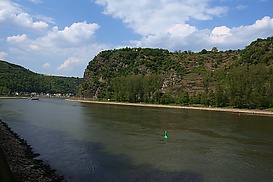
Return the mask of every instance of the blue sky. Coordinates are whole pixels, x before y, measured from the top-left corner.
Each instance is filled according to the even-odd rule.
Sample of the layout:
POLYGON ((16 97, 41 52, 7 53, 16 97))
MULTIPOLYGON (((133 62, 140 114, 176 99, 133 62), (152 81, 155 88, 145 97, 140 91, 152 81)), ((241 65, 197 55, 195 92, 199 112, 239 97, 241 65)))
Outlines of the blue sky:
POLYGON ((0 59, 22 66, 38 73, 69 76, 82 77, 85 69, 89 61, 102 50, 113 49, 124 47, 142 47, 163 48, 171 51, 180 50, 200 51, 204 49, 210 50, 216 46, 219 50, 242 49, 258 38, 266 38, 273 35, 273 0, 151 0, 66 0, 0 0, 0 59))

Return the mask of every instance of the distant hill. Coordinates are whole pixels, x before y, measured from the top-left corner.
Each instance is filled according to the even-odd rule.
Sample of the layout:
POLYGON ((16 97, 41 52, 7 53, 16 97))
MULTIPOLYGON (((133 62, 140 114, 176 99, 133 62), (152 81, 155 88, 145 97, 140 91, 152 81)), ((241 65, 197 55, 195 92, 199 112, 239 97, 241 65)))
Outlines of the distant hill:
POLYGON ((243 50, 237 50, 219 51, 215 46, 210 50, 203 49, 201 52, 196 53, 189 51, 180 51, 170 52, 164 49, 138 48, 126 48, 114 50, 108 50, 100 52, 93 60, 89 62, 84 74, 84 81, 81 85, 78 92, 78 96, 99 99, 109 99, 117 101, 130 102, 139 102, 186 105, 191 104, 198 104, 221 107, 228 106, 243 108, 264 108, 273 107, 273 36, 266 39, 259 39, 253 42, 243 50))
POLYGON ((61 94, 71 93, 75 94, 77 91, 79 85, 81 84, 82 80, 81 78, 68 77, 52 76, 47 76, 40 74, 35 73, 27 69, 20 66, 3 61, 0 60, 0 95, 7 95, 11 94, 15 92, 22 93, 29 92, 29 93, 33 92, 54 93, 63 93, 61 94))

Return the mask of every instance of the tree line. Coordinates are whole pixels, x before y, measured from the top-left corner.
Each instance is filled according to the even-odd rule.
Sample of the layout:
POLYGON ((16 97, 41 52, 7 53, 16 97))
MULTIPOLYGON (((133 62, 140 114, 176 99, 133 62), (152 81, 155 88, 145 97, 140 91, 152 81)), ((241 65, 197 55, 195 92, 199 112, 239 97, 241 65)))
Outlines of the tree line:
POLYGON ((198 96, 201 104, 214 106, 221 107, 230 106, 240 108, 268 108, 273 107, 273 65, 258 64, 256 65, 242 65, 238 67, 234 67, 229 70, 220 69, 206 78, 209 83, 202 94, 198 96))
POLYGON ((20 66, 12 64, 2 61, 0 61, 0 95, 8 95, 15 92, 22 93, 30 92, 59 93, 69 93, 76 94, 78 87, 83 80, 80 78, 68 77, 52 76, 47 76, 40 74, 35 73, 28 70, 20 66))
POLYGON ((139 48, 124 48, 117 50, 109 50, 100 52, 87 66, 84 82, 81 86, 81 97, 87 97, 105 99, 110 99, 125 102, 141 102, 165 104, 176 104, 180 105, 199 104, 207 106, 244 108, 260 108, 258 109, 273 107, 272 93, 273 83, 272 67, 273 65, 273 36, 266 39, 259 39, 253 42, 243 50, 237 50, 219 51, 215 46, 209 52, 205 49, 198 53, 194 53, 191 51, 176 51, 172 53, 167 50, 161 49, 139 48))
POLYGON ((113 90, 112 99, 117 100, 115 101, 130 102, 139 102, 154 103, 158 103, 160 98, 160 93, 159 91, 162 85, 163 81, 163 76, 161 75, 129 75, 131 76, 126 76, 118 77, 114 78, 112 82, 113 90))
POLYGON ((162 85, 164 81, 164 77, 161 75, 133 75, 117 77, 112 80, 111 84, 112 84, 107 93, 103 93, 99 98, 109 98, 121 102, 139 102, 163 104, 177 104, 181 105, 200 104, 207 106, 224 107, 247 108, 255 109, 256 108, 261 109, 273 107, 273 65, 268 66, 264 64, 258 64, 256 65, 244 65, 237 67, 230 68, 229 70, 219 69, 214 72, 211 72, 204 76, 203 81, 204 87, 204 91, 191 95, 187 92, 183 92, 175 93, 170 90, 162 91, 162 85))

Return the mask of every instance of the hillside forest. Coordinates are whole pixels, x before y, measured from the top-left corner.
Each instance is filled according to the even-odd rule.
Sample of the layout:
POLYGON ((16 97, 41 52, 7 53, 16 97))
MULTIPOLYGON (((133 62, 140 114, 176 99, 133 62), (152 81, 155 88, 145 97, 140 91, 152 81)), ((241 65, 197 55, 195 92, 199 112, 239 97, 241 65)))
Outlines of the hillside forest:
POLYGON ((193 105, 200 105, 220 107, 251 108, 265 109, 273 107, 273 36, 266 39, 258 39, 242 50, 235 50, 219 51, 216 46, 209 50, 204 49, 197 53, 190 51, 180 51, 170 52, 164 49, 138 48, 126 48, 102 51, 90 61, 85 71, 83 82, 80 86, 78 92, 78 96, 96 99, 138 103, 140 102, 162 104, 193 105))
POLYGON ((56 93, 65 94, 69 93, 72 94, 76 94, 78 87, 82 81, 82 78, 67 77, 55 76, 48 76, 40 74, 35 73, 20 66, 3 61, 0 61, 0 95, 13 95, 16 91, 19 95, 23 95, 26 93, 36 92, 39 93, 49 93, 51 94, 56 93))

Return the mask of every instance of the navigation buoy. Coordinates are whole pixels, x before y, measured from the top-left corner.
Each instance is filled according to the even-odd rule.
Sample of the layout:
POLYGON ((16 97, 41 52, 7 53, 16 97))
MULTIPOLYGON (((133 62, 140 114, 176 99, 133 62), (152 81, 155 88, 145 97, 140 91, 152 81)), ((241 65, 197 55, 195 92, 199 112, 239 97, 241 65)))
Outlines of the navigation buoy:
POLYGON ((168 131, 164 131, 164 139, 168 139, 167 132, 168 131))

